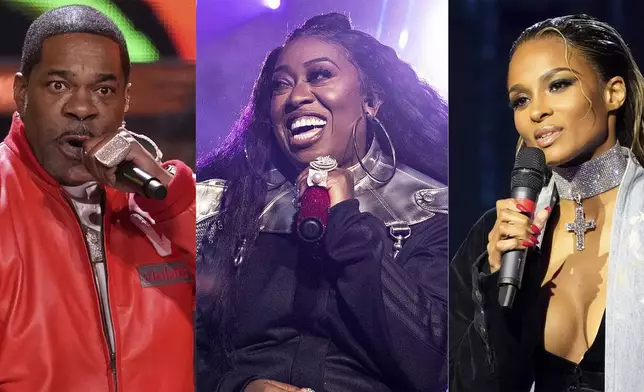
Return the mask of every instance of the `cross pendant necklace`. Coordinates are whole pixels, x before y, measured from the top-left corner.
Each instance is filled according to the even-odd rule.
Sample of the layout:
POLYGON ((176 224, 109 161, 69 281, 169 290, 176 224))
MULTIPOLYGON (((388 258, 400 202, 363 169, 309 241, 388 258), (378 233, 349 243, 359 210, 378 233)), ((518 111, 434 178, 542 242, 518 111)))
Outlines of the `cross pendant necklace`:
POLYGON ((580 194, 577 194, 574 199, 576 204, 575 211, 575 217, 574 221, 565 225, 566 230, 569 231, 574 232, 576 236, 576 248, 579 252, 585 249, 585 233, 596 228, 596 223, 594 220, 590 220, 586 221, 580 194))

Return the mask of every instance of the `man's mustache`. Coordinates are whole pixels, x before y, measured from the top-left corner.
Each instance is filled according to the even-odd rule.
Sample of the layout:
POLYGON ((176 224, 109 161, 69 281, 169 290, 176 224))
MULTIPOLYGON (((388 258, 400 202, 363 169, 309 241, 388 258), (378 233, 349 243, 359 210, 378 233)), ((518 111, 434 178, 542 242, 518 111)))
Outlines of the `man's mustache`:
POLYGON ((79 124, 73 127, 67 127, 64 131, 59 137, 60 138, 67 136, 82 136, 92 138, 96 136, 96 132, 87 124, 83 123, 79 123, 79 124))

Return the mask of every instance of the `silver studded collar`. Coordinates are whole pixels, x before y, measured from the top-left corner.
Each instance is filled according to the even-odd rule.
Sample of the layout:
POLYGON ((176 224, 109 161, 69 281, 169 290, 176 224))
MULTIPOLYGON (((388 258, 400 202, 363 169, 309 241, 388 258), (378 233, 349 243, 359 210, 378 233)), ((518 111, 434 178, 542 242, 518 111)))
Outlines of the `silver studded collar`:
MULTIPOLYGON (((448 199, 447 186, 405 165, 398 164, 394 177, 386 184, 380 184, 369 177, 360 165, 356 164, 348 169, 354 173, 355 189, 355 194, 360 203, 360 210, 374 215, 380 219, 389 227, 396 225, 413 225, 429 219, 438 214, 448 214, 448 199)), ((268 190, 265 207, 260 217, 261 221, 260 230, 264 232, 279 233, 290 233, 297 211, 294 201, 296 194, 295 187, 289 182, 284 182, 282 185, 268 190)), ((391 159, 383 153, 375 139, 363 159, 364 166, 377 178, 387 178, 393 169, 391 159)), ((270 174, 271 182, 279 183, 283 177, 275 168, 270 174)))

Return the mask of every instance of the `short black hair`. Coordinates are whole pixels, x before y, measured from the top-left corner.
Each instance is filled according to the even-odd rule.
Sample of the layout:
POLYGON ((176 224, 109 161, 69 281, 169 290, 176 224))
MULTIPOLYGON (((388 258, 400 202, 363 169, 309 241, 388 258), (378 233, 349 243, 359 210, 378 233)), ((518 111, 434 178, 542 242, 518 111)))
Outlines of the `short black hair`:
POLYGON ((28 79, 33 69, 40 61, 43 44, 46 39, 56 35, 74 33, 83 33, 99 35, 111 39, 119 45, 122 68, 126 81, 129 80, 130 68, 130 60, 125 39, 121 31, 112 20, 102 13, 92 7, 81 5, 71 5, 59 7, 48 11, 37 18, 30 26, 25 37, 22 52, 20 70, 24 77, 28 79))

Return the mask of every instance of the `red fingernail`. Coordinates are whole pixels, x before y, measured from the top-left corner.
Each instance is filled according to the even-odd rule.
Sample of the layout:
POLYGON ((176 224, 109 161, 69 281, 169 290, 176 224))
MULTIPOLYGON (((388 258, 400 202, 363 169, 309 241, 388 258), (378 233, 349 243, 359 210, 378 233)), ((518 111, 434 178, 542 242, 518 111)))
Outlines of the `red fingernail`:
POLYGON ((528 212, 528 210, 521 204, 517 204, 516 206, 519 211, 524 212, 528 212))
POLYGON ((548 206, 545 208, 548 213, 550 213, 552 210, 553 209, 549 206, 548 206))
POLYGON ((539 241, 537 237, 533 236, 532 237, 531 235, 530 240, 533 242, 531 243, 538 244, 539 241))
POLYGON ((534 234, 538 236, 539 234, 540 236, 541 231, 536 225, 532 224, 531 226, 531 230, 534 234))
POLYGON ((522 246, 525 247, 534 247, 535 245, 535 244, 529 241, 525 240, 524 239, 521 243, 522 246))

